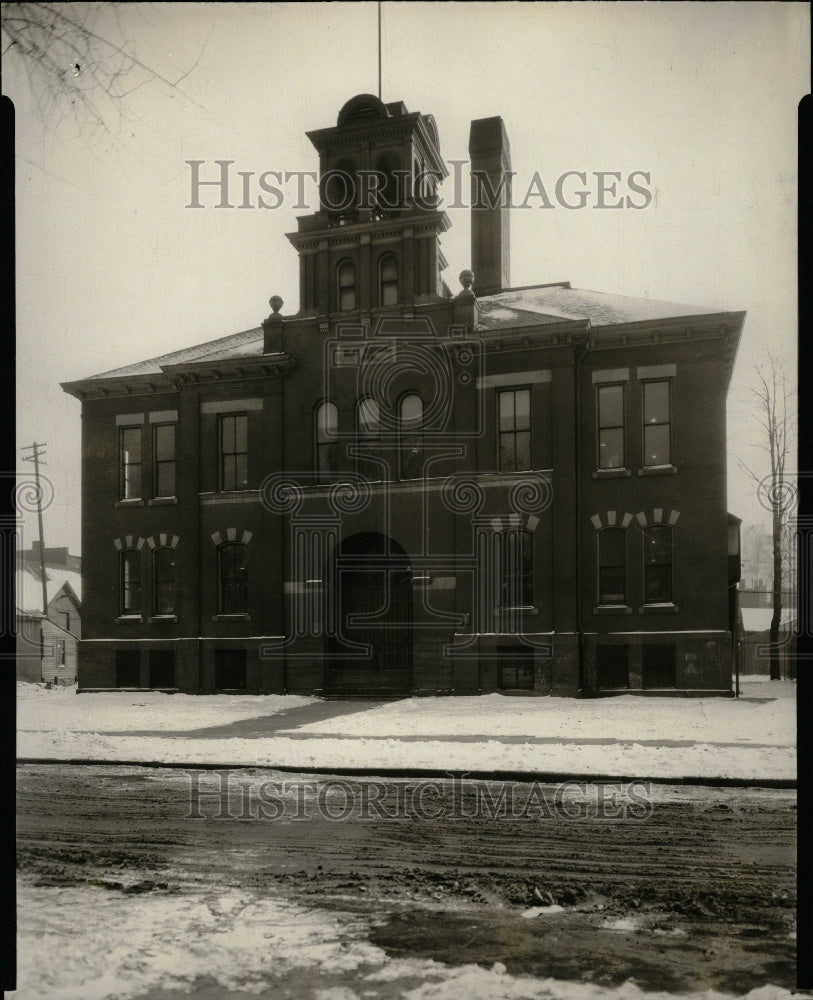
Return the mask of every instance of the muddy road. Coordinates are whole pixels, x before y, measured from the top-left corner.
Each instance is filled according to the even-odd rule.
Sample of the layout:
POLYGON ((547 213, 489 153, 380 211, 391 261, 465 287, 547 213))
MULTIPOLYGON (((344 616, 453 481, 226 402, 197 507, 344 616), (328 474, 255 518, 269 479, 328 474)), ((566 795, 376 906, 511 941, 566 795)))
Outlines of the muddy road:
MULTIPOLYGON (((347 997, 400 997, 409 989, 424 989, 420 996, 456 996, 453 978, 469 965, 491 971, 483 995, 500 996, 494 981, 513 982, 511 996, 536 996, 533 984, 547 980, 613 989, 632 979, 642 991, 689 992, 711 988, 737 995, 766 984, 794 987, 795 793, 781 790, 643 787, 597 790, 595 786, 499 786, 485 782, 345 781, 246 769, 195 775, 171 769, 24 765, 18 769, 18 859, 21 900, 21 996, 47 997, 49 977, 66 976, 36 957, 35 941, 50 933, 70 951, 79 980, 103 947, 121 996, 243 997, 240 975, 254 976, 251 996, 311 998, 330 988, 347 997), (183 979, 175 978, 151 912, 172 921, 180 954, 197 956, 183 979), (270 923, 264 954, 246 953, 252 927, 270 923), (215 925, 189 915, 194 902, 204 900, 215 925), (222 951, 230 940, 236 956, 227 974, 222 951), (139 920, 153 929, 146 945, 139 936, 139 920), (94 914, 109 913, 102 938, 94 914), (326 957, 323 929, 329 924, 332 952, 326 957), (217 941, 217 961, 204 944, 217 941), (239 898, 240 906, 229 910, 225 900, 239 898)), ((92 990, 87 979, 77 996, 114 995, 92 990)), ((465 995, 479 995, 470 981, 465 995)))

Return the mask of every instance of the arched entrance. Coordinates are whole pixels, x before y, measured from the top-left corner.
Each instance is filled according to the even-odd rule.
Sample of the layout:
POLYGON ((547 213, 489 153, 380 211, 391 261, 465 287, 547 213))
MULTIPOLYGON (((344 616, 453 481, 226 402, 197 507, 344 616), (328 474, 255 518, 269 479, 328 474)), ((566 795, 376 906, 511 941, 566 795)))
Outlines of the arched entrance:
POLYGON ((395 695, 409 693, 412 688, 412 575, 409 559, 399 544, 381 533, 363 532, 342 540, 331 560, 328 574, 335 610, 336 635, 327 637, 328 664, 325 688, 332 693, 371 695, 395 695))

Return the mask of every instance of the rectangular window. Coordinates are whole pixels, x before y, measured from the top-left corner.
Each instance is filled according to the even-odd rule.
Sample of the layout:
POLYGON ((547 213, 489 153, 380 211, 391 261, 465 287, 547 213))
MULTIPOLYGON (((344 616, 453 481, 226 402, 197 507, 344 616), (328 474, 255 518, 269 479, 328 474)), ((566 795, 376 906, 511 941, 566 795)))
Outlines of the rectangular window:
POLYGON ((245 691, 247 686, 246 669, 246 654, 244 649, 221 649, 215 651, 215 686, 217 690, 232 690, 245 691))
POLYGON ((120 478, 119 495, 121 499, 137 499, 142 497, 142 427, 137 425, 132 427, 120 427, 119 432, 119 462, 120 478))
POLYGON ((626 605, 626 531, 622 528, 608 527, 601 530, 598 535, 599 570, 598 579, 598 597, 599 605, 626 605))
POLYGON ((500 537, 500 602, 502 608, 529 607, 533 606, 533 553, 532 536, 530 532, 522 530, 505 532, 500 537))
POLYGON ((671 466, 671 381, 643 382, 643 426, 644 467, 671 466))
POLYGON ((66 653, 65 645, 66 645, 64 640, 56 640, 56 666, 64 666, 66 661, 65 657, 66 653))
POLYGON ((116 687, 122 688, 129 687, 140 687, 140 650, 135 649, 117 650, 115 656, 116 687))
POLYGON ((530 390, 526 389, 502 390, 498 394, 499 428, 499 471, 522 471, 531 469, 530 413, 530 390))
POLYGON ((247 467, 248 452, 247 443, 247 413, 220 416, 220 489, 225 492, 246 490, 248 486, 247 467))
POLYGON ((675 649, 674 645, 644 644, 642 650, 643 688, 647 689, 658 688, 676 688, 676 674, 675 649))
POLYGON ((624 451, 624 385, 599 385, 597 389, 598 469, 623 469, 625 462, 624 451))
POLYGON ((159 497, 174 497, 176 488, 176 427, 174 423, 154 425, 153 436, 154 484, 154 496, 159 497))
POLYGON ((149 650, 149 687, 154 688, 175 688, 175 654, 173 650, 149 650))
POLYGON ((629 687, 629 645, 599 645, 596 650, 597 684, 599 689, 617 689, 629 687))
POLYGON ((65 631, 70 631, 71 621, 70 612, 60 612, 62 620, 62 625, 65 631))

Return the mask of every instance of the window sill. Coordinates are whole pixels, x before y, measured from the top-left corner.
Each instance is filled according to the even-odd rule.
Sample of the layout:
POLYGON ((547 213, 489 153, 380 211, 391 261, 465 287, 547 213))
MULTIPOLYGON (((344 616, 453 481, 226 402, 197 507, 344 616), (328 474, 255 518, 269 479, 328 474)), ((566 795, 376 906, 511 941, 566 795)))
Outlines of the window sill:
POLYGON ((170 497, 156 497, 146 501, 149 506, 171 505, 179 503, 177 497, 174 496, 170 497))
POLYGON ((126 499, 120 499, 114 504, 115 508, 123 508, 140 506, 144 506, 144 500, 141 498, 128 498, 126 499))
POLYGON ((612 469, 597 469, 592 474, 592 478, 597 479, 624 478, 631 477, 632 473, 630 469, 624 468, 612 469))
POLYGON ((678 468, 672 465, 664 465, 658 466, 645 467, 637 470, 637 476, 664 475, 677 474, 678 468))
POLYGON ((114 620, 118 623, 143 623, 144 620, 142 614, 134 614, 130 615, 121 615, 114 620))
POLYGON ((249 613, 240 613, 238 614, 218 614, 212 617, 212 622, 247 622, 251 620, 249 613))
POLYGON ((632 607, 628 605, 598 605, 593 607, 593 614, 599 615, 622 614, 632 614, 632 607))
POLYGON ((177 623, 178 619, 176 614, 166 614, 164 615, 154 615, 149 619, 150 623, 177 623))
POLYGON ((676 613, 679 611, 679 607, 675 604, 671 602, 666 602, 662 603, 657 603, 649 604, 639 607, 638 612, 644 614, 669 613, 676 613))
POLYGON ((539 609, 535 606, 517 606, 507 607, 503 606, 495 609, 494 614, 502 616, 513 614, 523 614, 531 616, 539 616, 539 609))

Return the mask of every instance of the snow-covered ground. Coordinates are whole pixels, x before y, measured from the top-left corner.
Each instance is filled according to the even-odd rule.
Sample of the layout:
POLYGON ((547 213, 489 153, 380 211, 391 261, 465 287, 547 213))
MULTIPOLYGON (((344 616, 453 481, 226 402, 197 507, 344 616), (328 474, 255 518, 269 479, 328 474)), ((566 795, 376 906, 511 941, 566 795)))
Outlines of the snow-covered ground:
POLYGON ((490 770, 653 777, 722 776, 749 780, 795 777, 795 683, 745 681, 741 686, 741 700, 714 698, 639 698, 634 695, 592 700, 483 696, 416 698, 378 704, 347 714, 307 721, 307 706, 321 706, 318 698, 293 696, 171 696, 145 691, 76 695, 73 688, 51 689, 29 684, 18 684, 18 756, 26 758, 85 759, 340 769, 344 767, 490 770), (272 728, 268 718, 293 708, 306 710, 297 726, 272 728), (208 727, 225 727, 248 720, 257 720, 256 732, 249 731, 201 733, 208 727))
MULTIPOLYGON (((284 899, 234 889, 215 894, 195 893, 132 896, 102 888, 42 888, 23 882, 19 888, 19 978, 16 1000, 125 1000, 140 996, 160 997, 170 990, 212 997, 239 990, 241 995, 288 995, 293 981, 299 1000, 354 1000, 385 996, 413 1000, 581 1000, 679 1000, 673 993, 644 991, 629 980, 619 987, 510 974, 502 963, 451 965, 429 959, 393 958, 366 939, 368 918, 356 913, 317 909, 284 899), (76 928, 82 927, 81 947, 77 947, 76 928)), ((767 985, 748 992, 747 1000, 788 1000, 793 995, 783 988, 767 985)), ((680 1000, 726 1000, 727 994, 709 990, 678 995, 680 1000)), ((602 933, 636 929, 637 925, 615 923, 602 933)))

